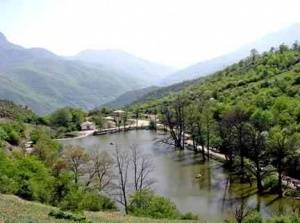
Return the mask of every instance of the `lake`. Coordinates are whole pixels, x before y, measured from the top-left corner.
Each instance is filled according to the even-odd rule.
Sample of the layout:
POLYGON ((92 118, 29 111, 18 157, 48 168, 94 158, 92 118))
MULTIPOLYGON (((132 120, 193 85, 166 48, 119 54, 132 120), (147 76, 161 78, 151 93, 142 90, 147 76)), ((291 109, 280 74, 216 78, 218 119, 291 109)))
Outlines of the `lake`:
POLYGON ((154 191, 172 200, 181 211, 199 214, 200 218, 210 222, 220 222, 231 215, 240 202, 240 198, 244 198, 251 207, 256 208, 266 217, 291 207, 293 205, 300 205, 298 202, 287 199, 278 199, 275 195, 257 196, 254 182, 252 186, 247 184, 232 183, 229 175, 220 162, 213 160, 202 162, 200 154, 195 154, 190 151, 175 151, 173 147, 159 142, 166 135, 146 130, 134 130, 123 133, 117 133, 109 135, 91 136, 79 139, 69 139, 61 142, 65 145, 79 145, 91 151, 97 150, 104 151, 114 151, 116 144, 122 149, 129 149, 129 145, 136 145, 138 149, 152 157, 155 168, 152 175, 156 182, 153 186, 154 191), (201 174, 200 178, 196 179, 197 174, 201 174))

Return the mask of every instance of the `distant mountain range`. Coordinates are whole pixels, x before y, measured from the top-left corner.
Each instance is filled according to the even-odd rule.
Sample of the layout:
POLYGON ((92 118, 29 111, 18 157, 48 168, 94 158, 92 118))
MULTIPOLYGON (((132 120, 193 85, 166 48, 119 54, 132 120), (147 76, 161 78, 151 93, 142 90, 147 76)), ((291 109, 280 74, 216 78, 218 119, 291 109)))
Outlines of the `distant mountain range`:
POLYGON ((7 99, 23 105, 27 105, 36 112, 42 114, 48 113, 58 108, 66 106, 80 107, 86 109, 90 109, 104 105, 117 107, 129 104, 137 100, 145 100, 163 95, 167 92, 179 89, 192 83, 188 81, 180 85, 180 82, 205 76, 236 62, 249 55, 251 49, 255 48, 259 51, 269 50, 273 46, 277 46, 282 43, 290 45, 296 40, 300 40, 300 24, 296 24, 266 36, 231 53, 206 61, 201 62, 176 72, 170 67, 147 61, 119 50, 85 50, 72 57, 62 57, 42 48, 24 48, 9 42, 4 35, 0 33, 0 99, 7 99), (156 86, 171 86, 166 88, 151 87, 156 86))
POLYGON ((157 80, 174 70, 165 66, 146 61, 121 51, 85 51, 72 58, 65 58, 57 55, 43 48, 33 48, 27 49, 9 42, 4 35, 0 33, 0 98, 10 100, 20 104, 27 105, 40 114, 48 113, 60 107, 68 106, 79 107, 86 109, 90 109, 113 100, 125 92, 147 87, 156 84, 157 80))
POLYGON ((273 46, 277 46, 283 43, 290 45, 297 40, 300 40, 300 24, 296 24, 278 31, 274 33, 271 33, 263 37, 252 43, 248 44, 233 52, 225 55, 221 56, 205 61, 203 61, 185 68, 169 75, 161 81, 161 84, 168 85, 180 82, 184 80, 189 80, 193 79, 213 73, 216 71, 224 69, 225 67, 234 63, 246 57, 250 54, 250 50, 254 48, 260 52, 267 51, 273 46))
POLYGON ((175 72, 175 69, 167 66, 147 61, 132 55, 124 51, 120 50, 85 50, 74 56, 69 59, 77 60, 93 64, 100 66, 107 67, 116 72, 135 79, 138 81, 146 81, 146 84, 159 84, 162 79, 175 72))
POLYGON ((149 87, 141 89, 130 91, 126 92, 118 97, 114 100, 105 104, 104 104, 99 107, 104 107, 117 108, 129 105, 130 104, 135 101, 138 101, 144 97, 152 92, 157 92, 155 91, 162 88, 158 87, 152 86, 153 87, 149 87))

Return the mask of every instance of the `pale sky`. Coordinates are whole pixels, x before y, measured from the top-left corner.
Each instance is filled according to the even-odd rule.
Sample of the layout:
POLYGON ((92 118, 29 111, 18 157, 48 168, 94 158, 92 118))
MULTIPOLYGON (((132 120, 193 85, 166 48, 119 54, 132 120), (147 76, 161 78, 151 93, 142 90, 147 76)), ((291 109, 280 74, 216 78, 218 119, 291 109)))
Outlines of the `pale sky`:
POLYGON ((177 67, 182 67, 232 51, 244 44, 252 41, 266 34, 296 23, 300 23, 300 0, 164 0, 0 0, 0 32, 4 33, 11 42, 27 47, 41 47, 46 48, 60 55, 73 55, 84 49, 120 49, 149 60, 177 67))

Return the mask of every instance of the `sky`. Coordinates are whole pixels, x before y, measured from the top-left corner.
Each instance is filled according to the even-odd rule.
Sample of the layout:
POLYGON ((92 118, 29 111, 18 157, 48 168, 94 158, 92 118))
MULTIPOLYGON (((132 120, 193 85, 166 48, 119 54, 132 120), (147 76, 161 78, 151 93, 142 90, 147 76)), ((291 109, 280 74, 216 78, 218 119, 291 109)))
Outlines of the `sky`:
POLYGON ((57 54, 69 56, 75 54, 84 49, 120 49, 140 57, 156 62, 180 68, 230 52, 269 33, 296 23, 300 23, 300 0, 163 0, 0 0, 0 31, 12 42, 27 47, 44 47, 57 54))

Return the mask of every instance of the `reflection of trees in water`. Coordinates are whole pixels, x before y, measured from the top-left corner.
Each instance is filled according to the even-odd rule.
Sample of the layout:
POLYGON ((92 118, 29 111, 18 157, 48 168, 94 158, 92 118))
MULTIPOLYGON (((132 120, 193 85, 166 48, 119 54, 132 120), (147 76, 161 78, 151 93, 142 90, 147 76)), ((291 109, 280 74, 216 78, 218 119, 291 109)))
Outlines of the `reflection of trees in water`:
MULTIPOLYGON (((250 197, 257 194, 256 189, 255 187, 250 186, 247 184, 233 184, 234 180, 232 176, 233 175, 228 175, 224 182, 224 190, 222 199, 221 204, 221 208, 222 212, 226 212, 226 209, 236 210, 238 206, 239 207, 242 208, 249 207, 249 203, 248 201, 250 197)), ((261 208, 261 197, 257 195, 257 197, 255 200, 255 204, 250 207, 257 209, 259 212, 261 208)), ((238 214, 243 214, 241 213, 235 213, 238 214)), ((242 211, 241 209, 240 212, 242 211)))

